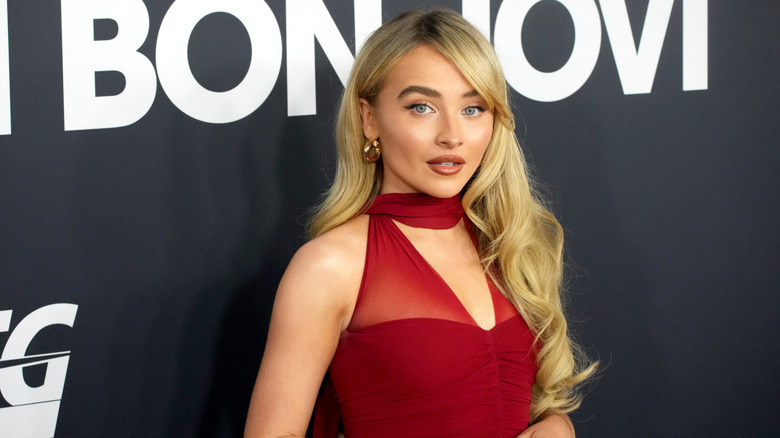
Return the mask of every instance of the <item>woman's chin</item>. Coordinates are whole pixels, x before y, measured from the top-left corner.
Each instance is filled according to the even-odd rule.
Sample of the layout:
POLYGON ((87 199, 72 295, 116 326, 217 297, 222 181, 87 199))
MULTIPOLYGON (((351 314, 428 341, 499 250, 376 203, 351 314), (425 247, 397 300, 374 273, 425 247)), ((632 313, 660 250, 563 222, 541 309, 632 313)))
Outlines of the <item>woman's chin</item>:
POLYGON ((460 194, 463 189, 464 185, 454 185, 450 187, 441 187, 431 188, 422 192, 430 196, 438 198, 449 198, 460 194))

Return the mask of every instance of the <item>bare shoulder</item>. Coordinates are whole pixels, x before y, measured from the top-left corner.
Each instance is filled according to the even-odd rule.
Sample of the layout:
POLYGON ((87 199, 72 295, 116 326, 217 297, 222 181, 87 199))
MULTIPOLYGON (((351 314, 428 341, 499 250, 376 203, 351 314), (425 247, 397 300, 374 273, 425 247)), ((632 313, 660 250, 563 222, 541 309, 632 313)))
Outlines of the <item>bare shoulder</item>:
POLYGON ((331 274, 340 275, 345 269, 349 270, 349 267, 354 267, 352 262, 360 260, 361 264, 358 268, 362 271, 362 261, 365 256, 367 238, 368 216, 362 215, 351 220, 306 243, 296 253, 291 263, 303 263, 313 268, 329 270, 331 274))
POLYGON ((368 216, 362 215, 351 220, 306 243, 294 255, 280 283, 279 294, 295 294, 313 304, 337 313, 342 322, 348 322, 356 300, 362 278, 367 242, 368 216))
POLYGON ((276 295, 265 350, 247 416, 246 436, 304 436, 320 385, 337 348, 341 332, 347 327, 352 315, 362 277, 367 237, 368 218, 364 216, 354 219, 306 244, 297 251, 285 272, 276 295))

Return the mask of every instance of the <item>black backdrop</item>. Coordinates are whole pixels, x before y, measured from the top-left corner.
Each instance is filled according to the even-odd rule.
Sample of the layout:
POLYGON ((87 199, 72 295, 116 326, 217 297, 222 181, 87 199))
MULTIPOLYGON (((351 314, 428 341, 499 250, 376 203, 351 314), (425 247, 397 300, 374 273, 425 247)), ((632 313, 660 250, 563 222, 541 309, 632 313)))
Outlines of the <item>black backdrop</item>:
MULTIPOLYGON (((290 50, 289 16, 317 10, 322 0, 266 1, 278 26, 248 31, 235 14, 208 14, 192 30, 187 51, 192 75, 204 89, 226 93, 241 83, 254 61, 276 79, 257 109, 224 124, 188 116, 168 77, 135 93, 133 76, 120 62, 81 39, 84 57, 94 63, 94 94, 125 97, 123 106, 91 111, 70 106, 64 69, 86 65, 65 48, 65 10, 88 17, 87 39, 121 41, 136 22, 147 64, 161 71, 157 38, 172 1, 2 0, 0 9, 8 8, 7 27, 0 18, 0 76, 0 258, 0 436, 50 436, 56 423, 56 437, 141 436, 240 436, 253 381, 261 356, 275 287, 289 258, 302 241, 302 219, 333 175, 333 111, 342 87, 334 56, 340 45, 299 39, 315 48, 316 114, 290 116, 289 92, 306 86, 287 80, 290 50), (135 119, 109 128, 101 121, 132 106, 136 101, 135 119), (277 34, 283 48, 280 62, 262 59, 275 43, 277 34), (149 27, 127 14, 110 15, 124 9, 148 13, 149 27), (65 121, 77 115, 94 126, 76 130, 65 121)), ((771 436, 780 429, 779 357, 780 208, 778 131, 779 7, 776 1, 669 0, 673 4, 651 91, 625 95, 602 13, 600 49, 593 70, 579 89, 559 101, 541 102, 512 91, 520 137, 567 233, 572 322, 576 336, 603 365, 600 377, 590 385, 583 408, 574 414, 579 437, 771 436), (695 91, 682 89, 684 10, 685 5, 707 12, 706 85, 695 91)), ((544 1, 533 6, 516 31, 529 62, 539 71, 552 72, 567 64, 577 36, 569 10, 573 2, 544 1)), ((355 15, 353 1, 323 1, 350 51, 354 51, 355 15)), ((626 1, 634 40, 640 39, 647 9, 660 7, 662 0, 626 1)), ((416 1, 357 0, 363 8, 381 7, 382 20, 420 4, 416 1)), ((495 25, 501 7, 535 2, 493 1, 489 5, 490 24, 495 25)), ((216 3, 237 8, 262 1, 238 0, 216 3)), ((460 0, 426 3, 461 10, 460 0)), ((116 51, 121 59, 138 59, 133 48, 116 51)), ((599 10, 625 2, 604 0, 591 5, 599 10)), ((471 8, 487 11, 486 2, 465 1, 471 8)), ((210 2, 178 0, 183 9, 210 2)), ((366 14, 357 27, 374 23, 366 14)))

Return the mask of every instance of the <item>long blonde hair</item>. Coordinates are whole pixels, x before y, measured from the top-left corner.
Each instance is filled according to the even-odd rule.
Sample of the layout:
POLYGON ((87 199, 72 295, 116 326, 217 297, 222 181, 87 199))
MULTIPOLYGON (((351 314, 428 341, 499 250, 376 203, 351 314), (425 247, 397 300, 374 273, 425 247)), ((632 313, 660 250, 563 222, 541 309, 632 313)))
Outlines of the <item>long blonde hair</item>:
POLYGON ((359 102, 362 97, 373 103, 388 72, 399 59, 419 45, 429 45, 451 61, 485 101, 494 115, 493 134, 480 167, 463 192, 462 199, 463 206, 477 233, 483 266, 496 284, 519 311, 537 338, 537 370, 530 417, 534 419, 547 410, 566 412, 577 409, 582 397, 575 387, 594 371, 595 363, 588 366, 576 345, 570 340, 561 302, 563 231, 559 223, 544 205, 529 180, 526 163, 514 132, 514 118, 509 104, 505 79, 492 46, 473 26, 454 11, 436 10, 431 12, 408 11, 385 24, 368 38, 356 59, 341 102, 336 129, 337 169, 334 183, 310 220, 309 235, 316 237, 361 214, 379 191, 382 178, 381 163, 367 163, 362 156, 362 147, 367 140, 363 134, 359 102))

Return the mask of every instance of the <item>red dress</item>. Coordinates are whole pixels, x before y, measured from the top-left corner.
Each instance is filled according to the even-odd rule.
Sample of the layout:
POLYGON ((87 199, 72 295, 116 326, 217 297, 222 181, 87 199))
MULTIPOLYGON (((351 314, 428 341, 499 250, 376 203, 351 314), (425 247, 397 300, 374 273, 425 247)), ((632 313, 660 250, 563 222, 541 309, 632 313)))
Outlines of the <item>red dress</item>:
POLYGON ((528 427, 531 390, 536 374, 535 356, 532 347, 534 336, 515 308, 488 279, 496 320, 496 326, 486 331, 477 324, 441 277, 414 248, 392 219, 414 227, 449 229, 464 217, 459 197, 440 199, 418 194, 388 194, 378 196, 367 212, 370 216, 364 273, 352 320, 342 335, 329 369, 329 378, 319 398, 315 418, 315 437, 334 437, 340 419, 346 438, 417 437, 514 437, 528 427))

